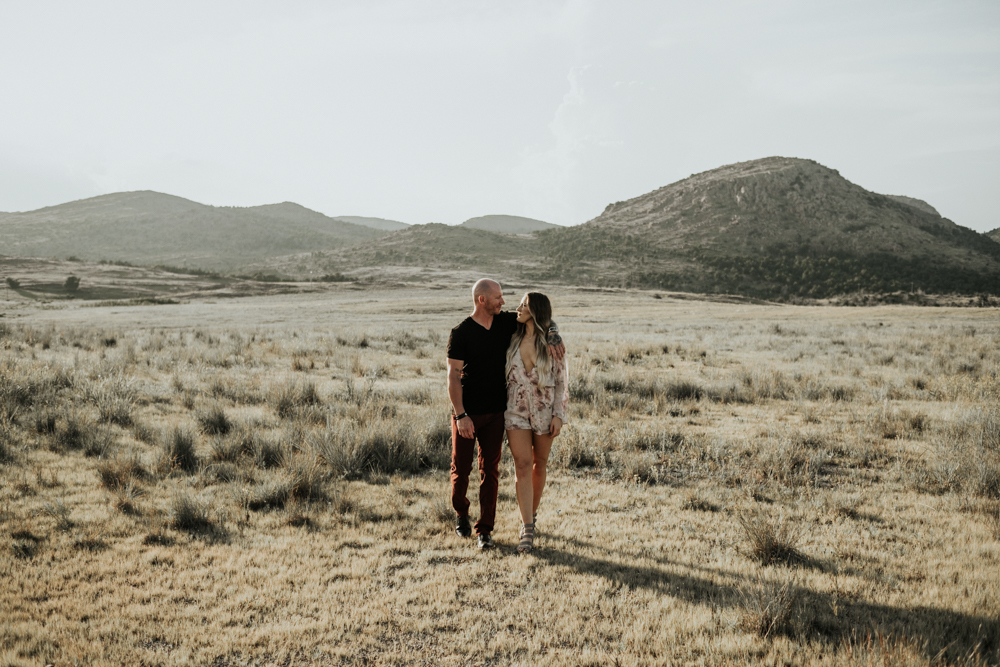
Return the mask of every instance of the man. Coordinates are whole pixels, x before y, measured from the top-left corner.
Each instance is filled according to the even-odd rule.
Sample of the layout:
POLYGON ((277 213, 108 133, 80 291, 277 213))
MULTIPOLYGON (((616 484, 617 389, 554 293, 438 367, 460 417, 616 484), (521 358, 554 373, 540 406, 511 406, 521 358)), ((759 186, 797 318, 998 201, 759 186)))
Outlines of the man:
MULTIPOLYGON (((474 309, 471 315, 451 331, 448 343, 448 367, 447 386, 454 412, 452 426, 451 494, 453 506, 457 514, 456 533, 467 538, 472 532, 468 516, 470 503, 467 496, 474 446, 479 443, 480 498, 480 515, 475 527, 479 549, 489 549, 495 546, 491 536, 495 519, 498 490, 499 467, 504 433, 504 413, 507 404, 506 353, 517 324, 517 313, 501 311, 505 302, 498 282, 481 278, 473 287, 474 309)), ((548 335, 551 352, 556 359, 561 359, 565 350, 554 323, 548 335)))

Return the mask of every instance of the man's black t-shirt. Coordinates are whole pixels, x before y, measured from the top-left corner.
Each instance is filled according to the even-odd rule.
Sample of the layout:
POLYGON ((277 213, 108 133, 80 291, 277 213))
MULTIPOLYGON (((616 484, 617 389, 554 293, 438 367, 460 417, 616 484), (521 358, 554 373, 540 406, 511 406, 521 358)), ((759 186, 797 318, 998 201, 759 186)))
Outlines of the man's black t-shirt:
POLYGON ((502 312, 494 316, 490 329, 486 329, 470 317, 451 330, 447 350, 448 358, 464 361, 462 381, 463 395, 463 405, 466 412, 475 415, 496 413, 505 411, 507 402, 507 386, 505 374, 506 353, 517 324, 516 312, 502 312))

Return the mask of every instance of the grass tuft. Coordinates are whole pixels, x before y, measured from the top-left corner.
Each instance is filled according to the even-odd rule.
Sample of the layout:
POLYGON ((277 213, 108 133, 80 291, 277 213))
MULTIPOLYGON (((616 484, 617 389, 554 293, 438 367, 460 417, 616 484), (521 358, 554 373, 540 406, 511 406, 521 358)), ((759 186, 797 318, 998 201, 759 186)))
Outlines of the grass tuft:
POLYGON ((766 566, 776 563, 790 564, 804 559, 797 547, 802 531, 783 518, 771 519, 761 511, 747 511, 737 518, 744 533, 745 541, 744 554, 766 566))
POLYGON ((713 512, 717 512, 721 509, 720 506, 708 500, 699 491, 693 490, 687 493, 681 505, 681 509, 692 511, 713 512))
POLYGON ((65 503, 63 499, 56 499, 55 501, 47 502, 42 509, 42 513, 52 518, 56 521, 56 529, 65 532, 73 528, 74 524, 70 518, 71 510, 65 503))
POLYGON ((14 449, 14 437, 10 427, 6 424, 0 423, 0 465, 4 465, 14 463, 16 459, 14 449))
POLYGON ((102 486, 114 492, 136 482, 148 480, 151 476, 136 454, 131 456, 111 459, 102 461, 97 465, 97 470, 102 486))
POLYGON ((215 528, 215 523, 210 515, 208 505, 196 498, 188 492, 181 491, 175 494, 170 507, 169 523, 174 529, 195 532, 207 531, 215 528))
POLYGON ((231 430, 232 424, 221 405, 214 405, 205 411, 197 413, 196 418, 201 428, 202 432, 208 435, 225 435, 231 430))
POLYGON ((189 473, 196 472, 200 463, 196 451, 196 436, 191 430, 178 426, 173 429, 165 444, 165 457, 168 469, 179 469, 189 473))
POLYGON ((764 639, 771 637, 784 629, 787 624, 798 594, 790 581, 781 582, 769 581, 759 575, 751 585, 741 586, 738 590, 743 613, 740 619, 740 625, 746 630, 764 639))

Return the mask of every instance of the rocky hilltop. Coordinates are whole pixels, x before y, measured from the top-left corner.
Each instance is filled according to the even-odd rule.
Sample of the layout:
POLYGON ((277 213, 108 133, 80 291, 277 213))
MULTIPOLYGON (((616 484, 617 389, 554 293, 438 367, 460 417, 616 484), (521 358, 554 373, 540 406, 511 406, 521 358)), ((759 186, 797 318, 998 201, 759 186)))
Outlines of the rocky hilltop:
POLYGON ((550 277, 704 291, 728 291, 769 296, 782 295, 823 296, 860 290, 887 291, 922 288, 933 291, 1000 291, 1000 246, 980 234, 941 217, 926 203, 910 198, 892 197, 870 192, 842 177, 838 172, 810 160, 774 157, 726 166, 702 173, 630 200, 613 203, 598 217, 578 227, 540 232, 539 237, 550 263, 550 277))

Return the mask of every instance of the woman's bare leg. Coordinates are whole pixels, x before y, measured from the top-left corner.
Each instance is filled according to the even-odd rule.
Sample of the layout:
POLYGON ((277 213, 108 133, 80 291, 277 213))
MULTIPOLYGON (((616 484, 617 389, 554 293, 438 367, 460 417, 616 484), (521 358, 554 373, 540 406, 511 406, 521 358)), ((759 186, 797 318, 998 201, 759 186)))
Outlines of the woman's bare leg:
POLYGON ((533 503, 533 461, 532 432, 528 430, 507 430, 508 442, 515 466, 515 487, 517 500, 522 523, 527 524, 532 523, 533 507, 537 507, 537 503, 533 503))
POLYGON ((540 434, 532 433, 532 486, 532 495, 531 518, 536 514, 546 481, 547 473, 547 463, 554 438, 546 434, 540 434))

